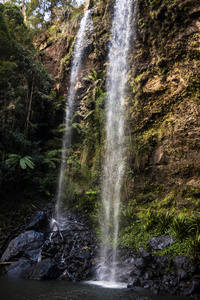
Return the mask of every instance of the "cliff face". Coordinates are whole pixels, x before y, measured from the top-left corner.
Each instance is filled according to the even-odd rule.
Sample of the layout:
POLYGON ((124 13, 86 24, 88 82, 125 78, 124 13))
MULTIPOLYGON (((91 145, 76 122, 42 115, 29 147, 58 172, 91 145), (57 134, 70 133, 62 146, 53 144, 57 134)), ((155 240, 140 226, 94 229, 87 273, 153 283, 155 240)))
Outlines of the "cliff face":
MULTIPOLYGON (((132 37, 132 48, 130 52, 130 66, 126 105, 127 109, 127 131, 127 170, 124 180, 124 202, 135 198, 137 203, 155 208, 167 208, 200 210, 200 181, 199 177, 200 169, 200 93, 199 71, 200 63, 200 6, 198 0, 156 0, 139 0, 137 6, 137 12, 136 23, 133 27, 135 32, 132 37)), ((107 55, 113 9, 113 1, 105 1, 101 0, 93 13, 93 31, 89 33, 89 42, 86 47, 84 61, 78 86, 77 101, 77 108, 79 116, 79 121, 85 128, 85 137, 78 137, 85 141, 86 148, 77 147, 82 153, 80 160, 94 170, 96 161, 101 160, 102 156, 103 130, 103 118, 98 110, 104 110, 104 101, 100 105, 96 92, 99 88, 102 96, 105 90, 105 77, 99 75, 106 70, 107 55), (97 79, 93 78, 93 82, 83 79, 89 75, 92 69, 97 79)), ((37 42, 38 47, 44 54, 42 58, 53 78, 55 89, 59 95, 67 96, 69 73, 72 56, 74 39, 78 26, 65 30, 68 19, 63 19, 62 25, 54 25, 56 32, 52 40, 52 32, 40 38, 37 42)))
POLYGON ((200 11, 199 1, 140 1, 138 6, 137 33, 136 45, 132 61, 131 78, 130 83, 133 93, 128 105, 130 112, 129 126, 132 137, 132 146, 130 146, 130 161, 135 174, 132 186, 133 196, 144 202, 152 201, 152 206, 167 207, 176 207, 177 209, 192 208, 196 210, 200 210, 199 195, 200 182, 199 177, 200 168, 199 151, 200 127, 199 116, 200 112, 199 105, 199 90, 200 84, 199 80, 200 48, 200 25, 199 21, 200 11), (162 201, 157 200, 155 205, 155 199, 161 199, 162 201))

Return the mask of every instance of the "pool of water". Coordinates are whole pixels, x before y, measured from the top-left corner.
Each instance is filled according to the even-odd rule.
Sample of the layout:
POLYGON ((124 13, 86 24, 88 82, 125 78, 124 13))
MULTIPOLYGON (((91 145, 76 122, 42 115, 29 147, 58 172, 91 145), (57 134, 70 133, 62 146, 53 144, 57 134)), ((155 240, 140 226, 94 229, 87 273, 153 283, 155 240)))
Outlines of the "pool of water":
POLYGON ((135 292, 129 290, 129 289, 117 286, 115 288, 109 287, 104 287, 102 283, 102 285, 93 284, 96 282, 75 283, 60 281, 36 281, 19 279, 14 277, 0 276, 0 299, 5 300, 123 300, 134 300, 138 297, 144 296, 148 297, 152 300, 183 300, 187 298, 183 297, 166 295, 154 295, 147 291, 142 290, 135 292))

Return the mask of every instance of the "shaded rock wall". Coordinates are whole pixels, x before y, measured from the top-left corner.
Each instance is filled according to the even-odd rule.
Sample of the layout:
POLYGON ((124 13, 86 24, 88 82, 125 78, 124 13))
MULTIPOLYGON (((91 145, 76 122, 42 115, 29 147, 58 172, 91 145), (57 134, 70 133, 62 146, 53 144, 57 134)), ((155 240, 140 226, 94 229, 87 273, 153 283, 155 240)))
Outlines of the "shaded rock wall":
MULTIPOLYGON (((156 207, 175 207, 180 210, 189 207, 193 210, 200 210, 199 198, 200 192, 200 182, 199 178, 200 166, 200 111, 199 107, 200 99, 199 91, 200 87, 199 79, 200 53, 200 25, 199 21, 200 9, 198 0, 173 1, 161 0, 156 1, 146 0, 137 1, 137 12, 136 25, 132 27, 137 33, 132 35, 132 48, 130 52, 130 64, 129 79, 127 91, 127 155, 128 161, 124 187, 124 201, 135 198, 140 205, 146 203, 156 207), (157 204, 154 199, 158 199, 157 204)), ((88 108, 86 104, 86 92, 88 88, 88 82, 82 79, 89 74, 89 70, 93 69, 98 73, 106 70, 107 56, 113 9, 113 1, 98 1, 99 5, 94 12, 93 17, 94 30, 89 38, 90 42, 85 53, 84 62, 80 77, 80 88, 77 94, 77 109, 82 121, 88 112, 88 108)), ((71 33, 66 31, 64 37, 60 37, 48 44, 38 40, 37 45, 44 55, 42 59, 53 77, 55 89, 58 95, 67 95, 74 36, 77 32, 78 26, 71 33)), ((105 76, 103 86, 105 92, 105 76)), ((95 150, 90 155, 95 155, 95 150)))
POLYGON ((130 94, 130 100, 127 106, 129 122, 129 128, 131 135, 131 143, 129 147, 129 162, 134 174, 133 178, 129 181, 130 187, 130 192, 134 198, 140 193, 139 201, 146 201, 146 195, 153 200, 158 197, 162 199, 170 195, 174 197, 173 203, 165 203, 169 208, 171 204, 179 209, 192 205, 195 210, 200 210, 198 197, 192 201, 187 200, 179 202, 179 198, 183 200, 182 189, 191 190, 191 186, 197 192, 200 187, 199 176, 199 139, 200 129, 199 116, 200 112, 199 105, 200 96, 199 91, 200 85, 199 81, 200 47, 200 28, 199 23, 200 7, 198 1, 166 1, 139 1, 137 16, 137 37, 135 41, 135 47, 131 55, 130 94))

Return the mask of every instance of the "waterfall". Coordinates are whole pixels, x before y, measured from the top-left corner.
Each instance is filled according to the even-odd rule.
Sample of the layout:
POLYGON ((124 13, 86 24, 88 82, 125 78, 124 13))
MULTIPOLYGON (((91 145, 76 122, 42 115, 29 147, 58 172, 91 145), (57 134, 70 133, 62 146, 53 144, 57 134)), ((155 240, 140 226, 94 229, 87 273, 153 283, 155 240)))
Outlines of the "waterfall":
POLYGON ((92 23, 91 16, 95 8, 95 7, 85 12, 84 16, 80 23, 80 27, 78 32, 74 49, 74 55, 71 69, 70 80, 69 91, 66 103, 65 128, 65 132, 63 137, 61 162, 59 178, 56 201, 56 219, 59 224, 61 231, 63 228, 61 227, 65 226, 66 221, 64 217, 62 217, 62 210, 61 206, 62 202, 62 195, 64 188, 65 177, 65 173, 67 162, 67 151, 70 147, 71 133, 71 121, 75 111, 74 105, 76 93, 76 86, 78 82, 78 78, 83 58, 85 48, 87 45, 87 32, 90 28, 91 31, 92 23))
POLYGON ((109 50, 109 61, 107 87, 108 96, 107 100, 106 139, 106 146, 103 172, 102 203, 101 223, 102 241, 102 248, 101 257, 104 261, 99 272, 99 280, 104 281, 116 282, 117 278, 117 255, 116 255, 119 226, 119 219, 120 193, 124 172, 125 165, 124 158, 125 154, 124 137, 124 108, 125 88, 127 80, 128 62, 128 55, 130 44, 130 39, 132 31, 131 26, 132 20, 133 0, 116 0, 115 4, 112 28, 111 44, 109 50), (112 253, 109 252, 110 246, 112 244, 112 253))

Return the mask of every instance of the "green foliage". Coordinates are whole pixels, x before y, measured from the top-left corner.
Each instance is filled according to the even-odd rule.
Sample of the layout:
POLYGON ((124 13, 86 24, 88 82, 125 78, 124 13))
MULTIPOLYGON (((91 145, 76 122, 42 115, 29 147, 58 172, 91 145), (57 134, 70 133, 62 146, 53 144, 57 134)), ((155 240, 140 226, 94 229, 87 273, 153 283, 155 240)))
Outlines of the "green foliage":
POLYGON ((190 217, 189 224, 190 222, 190 230, 191 234, 196 235, 196 233, 200 232, 200 216, 194 216, 190 217))
POLYGON ((157 255, 167 255, 171 257, 178 255, 190 255, 198 261, 200 258, 200 237, 199 232, 197 229, 199 225, 198 218, 200 217, 185 217, 182 215, 177 216, 173 216, 170 212, 162 213, 164 212, 159 213, 159 212, 150 211, 149 210, 147 214, 139 213, 136 207, 135 212, 134 221, 128 224, 120 230, 120 235, 119 240, 120 244, 129 247, 133 247, 137 249, 141 246, 147 249, 147 243, 152 237, 156 237, 162 234, 171 234, 175 236, 174 242, 164 249, 155 251, 153 252, 157 255))
POLYGON ((148 0, 150 6, 154 8, 162 4, 163 0, 148 0))
POLYGON ((15 5, 8 2, 7 1, 4 5, 4 14, 5 22, 7 23, 9 32, 13 39, 15 39, 17 42, 26 47, 31 48, 33 49, 33 45, 31 40, 30 35, 24 23, 24 16, 23 16, 21 11, 20 8, 15 5))
POLYGON ((88 214, 89 213, 93 212, 97 206, 97 203, 98 195, 97 191, 90 189, 86 191, 85 195, 82 195, 82 197, 80 197, 79 203, 79 207, 81 208, 83 212, 88 214))
POLYGON ((171 212, 168 212, 164 213, 160 213, 159 217, 159 221, 158 223, 159 229, 162 234, 169 230, 171 224, 173 219, 173 216, 171 212))
POLYGON ((149 210, 147 213, 146 221, 145 230, 147 230, 147 231, 151 229, 157 225, 159 221, 159 216, 157 212, 155 211, 149 210))
POLYGON ((136 202, 137 201, 133 200, 126 205, 121 204, 120 213, 120 223, 121 227, 129 226, 133 224, 138 220, 136 208, 136 202))
POLYGON ((191 231, 191 220, 188 218, 182 215, 177 215, 179 216, 174 217, 173 221, 171 225, 171 228, 173 233, 177 239, 182 240, 186 238, 190 235, 191 231))
POLYGON ((25 170, 25 169, 29 168, 33 170, 35 165, 32 160, 32 157, 28 156, 22 157, 20 155, 14 154, 9 154, 8 157, 9 157, 5 162, 7 166, 13 169, 20 167, 20 168, 25 170))
MULTIPOLYGON (((59 144, 56 137, 56 142, 53 142, 54 138, 53 130, 57 125, 55 122, 57 112, 62 109, 62 101, 52 94, 49 96, 51 85, 51 80, 44 67, 36 58, 35 51, 29 32, 23 21, 23 17, 19 8, 11 3, 5 3, 5 5, 0 4, 0 35, 3 39, 4 44, 2 48, 0 47, 0 158, 1 178, 0 183, 1 187, 0 195, 7 194, 11 197, 13 195, 18 199, 29 196, 29 198, 51 193, 55 186, 57 173, 54 169, 57 167, 60 160, 59 155, 59 150, 54 150, 59 144), (30 191, 35 190, 34 194, 30 191)), ((54 133, 59 136, 58 132, 54 133)))
POLYGON ((52 150, 48 151, 43 159, 43 162, 49 166, 49 168, 51 168, 56 169, 57 163, 60 163, 60 158, 57 156, 63 151, 60 149, 52 150))
POLYGON ((195 236, 188 240, 190 255, 191 253, 192 257, 198 261, 200 261, 200 236, 199 231, 197 231, 195 236))

